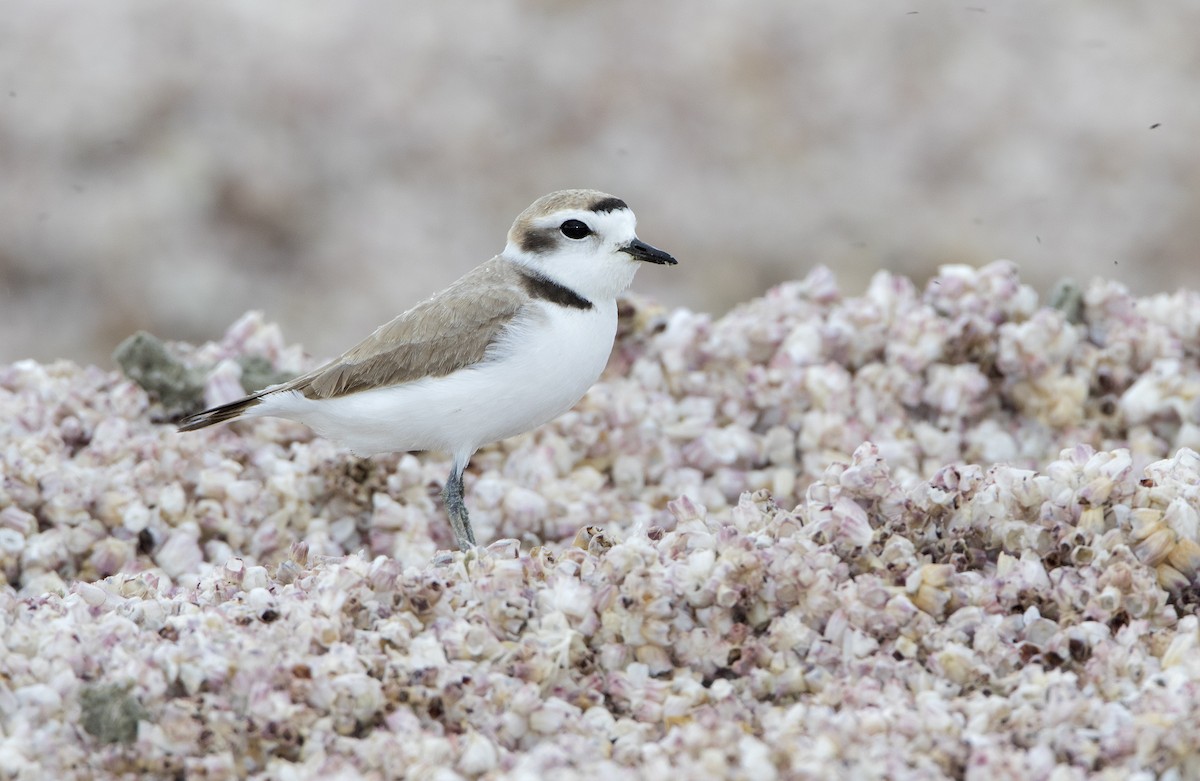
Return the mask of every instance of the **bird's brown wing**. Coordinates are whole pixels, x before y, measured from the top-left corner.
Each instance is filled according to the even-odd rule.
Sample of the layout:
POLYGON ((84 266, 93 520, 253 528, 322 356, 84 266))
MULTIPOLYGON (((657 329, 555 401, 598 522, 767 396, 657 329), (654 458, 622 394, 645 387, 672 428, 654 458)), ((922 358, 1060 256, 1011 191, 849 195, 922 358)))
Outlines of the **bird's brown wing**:
POLYGON ((381 327, 360 343, 326 365, 275 390, 298 390, 308 398, 321 399, 332 398, 380 387, 387 387, 427 377, 440 377, 483 360, 489 347, 528 299, 521 287, 521 274, 509 263, 494 259, 472 271, 437 295, 417 305, 381 327))

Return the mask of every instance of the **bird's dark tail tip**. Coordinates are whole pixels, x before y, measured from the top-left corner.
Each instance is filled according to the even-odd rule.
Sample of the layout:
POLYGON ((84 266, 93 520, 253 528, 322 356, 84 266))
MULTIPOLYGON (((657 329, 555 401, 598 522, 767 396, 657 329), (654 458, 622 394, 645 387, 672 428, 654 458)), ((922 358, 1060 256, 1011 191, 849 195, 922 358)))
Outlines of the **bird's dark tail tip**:
POLYGON ((258 404, 260 400, 260 395, 253 395, 248 397, 190 415, 178 421, 178 430, 182 432, 191 431, 238 418, 248 409, 258 404))

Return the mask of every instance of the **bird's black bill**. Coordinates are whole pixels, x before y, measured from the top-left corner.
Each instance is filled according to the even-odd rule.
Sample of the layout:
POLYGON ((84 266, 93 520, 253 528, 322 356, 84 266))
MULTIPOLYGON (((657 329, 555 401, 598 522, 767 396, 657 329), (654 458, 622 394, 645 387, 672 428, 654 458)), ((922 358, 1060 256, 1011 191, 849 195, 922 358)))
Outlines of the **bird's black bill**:
POLYGON ((625 252, 631 255, 634 259, 658 264, 675 265, 678 261, 669 254, 635 238, 628 246, 621 248, 621 251, 625 252))

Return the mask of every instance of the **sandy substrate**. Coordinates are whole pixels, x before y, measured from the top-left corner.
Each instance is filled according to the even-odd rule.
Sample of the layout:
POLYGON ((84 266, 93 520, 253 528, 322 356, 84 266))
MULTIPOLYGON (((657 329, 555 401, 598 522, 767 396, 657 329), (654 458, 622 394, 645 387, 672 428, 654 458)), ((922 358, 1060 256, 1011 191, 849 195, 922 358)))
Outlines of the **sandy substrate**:
MULTIPOLYGON (((630 300, 609 371, 575 410, 541 429, 479 452, 466 475, 466 497, 483 549, 454 553, 438 494, 449 463, 436 453, 355 459, 287 421, 259 421, 180 435, 141 388, 118 373, 66 363, 0 366, 0 779, 115 778, 139 773, 180 778, 722 778, 1184 779, 1200 775, 1200 626, 1196 614, 1200 543, 1200 293, 1138 298, 1103 280, 1042 303, 1006 262, 981 268, 947 267, 921 292, 904 278, 880 274, 861 298, 843 298, 830 272, 820 269, 718 319, 630 300)), ((235 397, 247 356, 289 373, 313 363, 258 316, 248 314, 216 344, 171 347, 184 368, 203 379, 209 403, 235 397)))

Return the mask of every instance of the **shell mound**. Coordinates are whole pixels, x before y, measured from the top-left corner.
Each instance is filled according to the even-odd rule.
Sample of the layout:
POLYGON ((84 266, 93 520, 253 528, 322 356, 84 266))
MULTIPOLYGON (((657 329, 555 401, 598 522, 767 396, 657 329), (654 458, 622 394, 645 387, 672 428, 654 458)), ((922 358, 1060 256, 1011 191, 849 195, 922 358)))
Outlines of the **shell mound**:
MULTIPOLYGON (((921 291, 905 279, 880 273, 862 297, 844 298, 824 269, 719 318, 629 301, 608 373, 573 411, 539 430, 480 451, 465 480, 477 537, 499 541, 469 554, 438 552, 450 542, 437 494, 449 464, 438 453, 353 459, 294 423, 262 420, 182 435, 162 418, 177 414, 116 372, 23 361, 0 369, 0 776, 118 777, 124 774, 265 778, 422 776, 595 778, 598 774, 705 777, 1075 778, 1198 774, 1200 551, 1200 294, 1185 291, 1140 300, 1101 280, 1042 306, 1009 263, 946 268, 921 291)), ((211 405, 239 396, 247 358, 293 374, 313 365, 258 316, 248 314, 218 343, 167 350, 211 405)))

